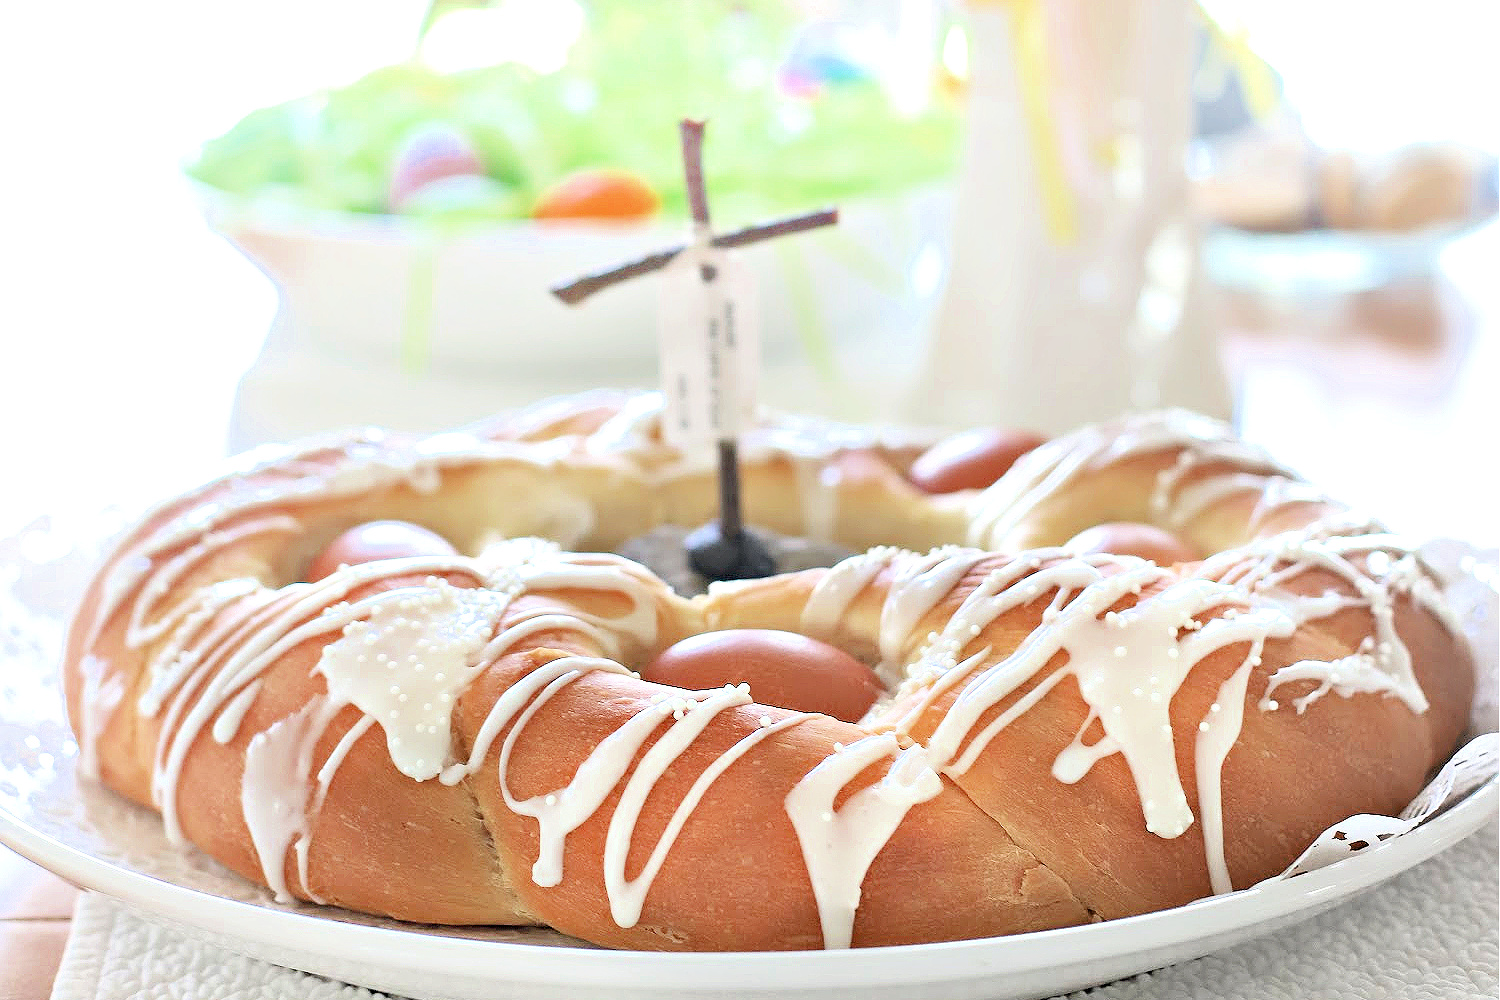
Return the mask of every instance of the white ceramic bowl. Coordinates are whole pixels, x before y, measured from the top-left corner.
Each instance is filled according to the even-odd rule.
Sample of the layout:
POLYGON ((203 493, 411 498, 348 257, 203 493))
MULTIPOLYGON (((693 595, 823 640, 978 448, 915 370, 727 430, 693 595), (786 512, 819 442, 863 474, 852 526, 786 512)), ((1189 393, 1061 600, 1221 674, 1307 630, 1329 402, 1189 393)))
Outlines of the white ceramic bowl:
MULTIPOLYGON (((649 277, 618 285, 575 307, 564 306, 548 290, 559 283, 683 241, 684 228, 658 222, 636 225, 495 223, 444 235, 402 217, 275 211, 200 185, 207 221, 270 277, 280 292, 280 313, 260 359, 245 379, 236 413, 236 447, 369 421, 418 431, 452 426, 518 402, 603 385, 654 386, 656 377, 655 283, 649 277)), ((841 206, 839 226, 746 248, 761 293, 764 402, 858 420, 886 417, 879 400, 899 390, 922 350, 927 322, 946 273, 950 203, 946 190, 928 189, 897 198, 841 206)))

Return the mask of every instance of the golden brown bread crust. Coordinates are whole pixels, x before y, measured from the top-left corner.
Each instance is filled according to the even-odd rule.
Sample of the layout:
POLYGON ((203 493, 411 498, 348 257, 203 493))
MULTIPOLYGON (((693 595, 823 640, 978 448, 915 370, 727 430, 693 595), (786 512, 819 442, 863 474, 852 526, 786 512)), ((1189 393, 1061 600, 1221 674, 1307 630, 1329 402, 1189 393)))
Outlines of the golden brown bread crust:
MULTIPOLYGON (((723 950, 814 948, 821 946, 818 912, 805 874, 797 839, 781 803, 794 784, 831 752, 834 743, 862 737, 858 727, 816 716, 763 742, 754 756, 741 758, 705 796, 653 885, 639 926, 620 929, 611 917, 601 869, 607 827, 615 813, 618 791, 572 835, 565 861, 566 879, 555 889, 539 889, 526 876, 525 865, 539 854, 535 825, 515 822, 493 781, 476 781, 474 791, 496 835, 499 854, 515 860, 522 899, 542 920, 566 932, 611 946, 723 950)), ((1038 929, 1080 922, 1086 916, 1063 883, 1019 848, 951 784, 939 796, 915 807, 883 851, 866 884, 871 887, 853 931, 859 945, 896 944, 1038 929)), ((511 763, 511 785, 518 798, 565 786, 588 750, 644 708, 659 687, 618 675, 593 673, 564 690, 530 724, 538 728, 511 763)), ((759 716, 788 717, 788 711, 747 705, 720 715, 654 789, 633 839, 626 872, 642 865, 688 785, 733 743, 759 728, 759 716)), ((468 729, 477 731, 486 709, 510 679, 505 669, 487 673, 461 709, 468 729)), ((526 671, 549 650, 518 654, 510 670, 526 671)), ((873 767, 850 792, 879 776, 873 767)))
MULTIPOLYGON (((1370 552, 1400 563, 1399 545, 1349 526, 1153 576, 1137 560, 1022 554, 872 552, 861 586, 838 590, 859 564, 733 585, 691 602, 620 560, 549 553, 529 562, 485 548, 497 536, 552 535, 570 546, 607 548, 664 520, 693 524, 710 515, 707 472, 680 468, 649 433, 620 445, 622 400, 592 400, 484 429, 489 444, 381 442, 311 448, 224 479, 155 511, 125 540, 88 591, 68 641, 65 681, 72 724, 104 783, 148 807, 175 812, 183 837, 253 882, 284 883, 287 895, 429 923, 543 923, 607 946, 704 950, 810 948, 837 941, 830 886, 848 871, 811 860, 805 825, 821 818, 788 802, 824 765, 895 732, 867 764, 829 786, 846 854, 881 814, 895 819, 857 879, 851 943, 862 947, 1012 933, 1160 909, 1210 894, 1214 847, 1203 834, 1215 802, 1201 793, 1196 735, 1226 683, 1246 669, 1243 721, 1222 766, 1223 857, 1235 888, 1279 872, 1326 826, 1354 812, 1398 812, 1459 738, 1472 694, 1472 665, 1420 581, 1372 570, 1370 552), (965 738, 974 760, 912 758, 926 785, 910 793, 895 779, 898 744, 923 751, 975 678, 1049 631, 1042 615, 1060 591, 1050 584, 985 620, 973 603, 1006 579, 1021 588, 1058 570, 1106 589, 1120 574, 1147 573, 1108 607, 1152 615, 1175 584, 1203 584, 1190 629, 1211 630, 1253 610, 1276 621, 1255 664, 1248 639, 1204 654, 1170 697, 1171 750, 1194 823, 1176 837, 1147 832, 1139 777, 1124 753, 1105 754, 1069 784, 1051 772, 1094 709, 1072 674, 983 741, 974 736, 1071 660, 1062 650, 981 711, 965 738), (621 757, 622 775, 562 838, 560 881, 535 877, 544 832, 515 802, 588 791, 578 774, 610 738, 683 693, 589 664, 606 656, 634 669, 683 636, 734 626, 806 631, 907 678, 860 726, 704 693, 683 711, 705 721, 631 807, 620 806, 647 757, 673 737, 670 712, 621 757), (456 781, 412 778, 368 710, 330 698, 348 624, 384 615, 399 594, 429 593, 468 609, 452 590, 502 594, 488 632, 517 636, 458 692, 451 715, 456 781), (376 518, 405 518, 445 534, 467 556, 338 573, 321 585, 295 584, 313 555, 345 528, 376 518), (1399 646, 1411 652, 1412 688, 1357 657, 1371 631, 1377 591, 1388 596, 1399 646), (617 910, 699 780, 717 768, 641 891, 638 920, 617 910), (989 651, 958 665, 934 658, 930 635, 972 619, 964 652, 989 651), (1277 671, 1307 661, 1324 665, 1354 656, 1347 675, 1318 695, 1323 676, 1276 681, 1277 671), (1287 625, 1275 603, 1343 594, 1349 606, 1287 625), (266 809, 275 788, 290 792, 306 829, 289 833, 266 809), (1255 563, 1284 576, 1262 591, 1220 583, 1255 563), (577 676, 503 707, 534 679, 572 666, 577 676), (258 641, 270 652, 218 689, 233 659, 258 641), (927 593, 911 584, 913 568, 957 574, 927 593), (171 619, 153 635, 143 625, 198 608, 205 624, 171 619), (623 851, 623 886, 607 872, 611 847, 623 851), (849 803, 875 786, 862 823, 849 803), (258 767, 290 778, 270 791, 258 767), (191 651, 178 674, 168 653, 191 651)), ((1061 480, 1057 471, 1093 444, 1045 449, 985 493, 923 498, 902 476, 917 450, 873 441, 813 457, 773 443, 748 453, 747 486, 752 521, 783 532, 827 534, 856 547, 893 542, 916 548, 966 540, 1011 553, 1059 543, 1091 522, 1126 519, 1162 523, 1210 553, 1289 533, 1343 512, 1269 463, 1194 432, 1086 460, 1061 480)))

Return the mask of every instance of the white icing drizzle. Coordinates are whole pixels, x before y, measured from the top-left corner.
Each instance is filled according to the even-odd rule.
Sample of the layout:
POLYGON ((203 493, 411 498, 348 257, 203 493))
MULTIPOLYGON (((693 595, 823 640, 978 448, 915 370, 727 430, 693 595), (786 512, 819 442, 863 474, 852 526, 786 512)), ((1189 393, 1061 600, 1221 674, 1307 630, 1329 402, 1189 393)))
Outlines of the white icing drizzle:
POLYGON ((648 392, 631 397, 586 440, 585 447, 590 454, 603 455, 638 452, 660 448, 660 425, 663 408, 663 400, 660 393, 648 392))
POLYGON ((1258 494, 1263 490, 1266 479, 1261 473, 1237 471, 1214 476, 1201 477, 1185 485, 1173 494, 1174 502, 1163 513, 1163 520, 1172 528, 1179 529, 1188 525, 1217 504, 1231 497, 1258 494))
POLYGON ((1221 684, 1209 713, 1199 724, 1195 745, 1195 766, 1197 790, 1210 883, 1215 894, 1233 892, 1225 854, 1222 797, 1222 771, 1224 762, 1239 736, 1242 727, 1248 680, 1255 666, 1259 664, 1264 640, 1256 640, 1242 665, 1221 684))
POLYGON ((153 620, 148 620, 158 601, 172 590, 191 569, 219 550, 238 544, 251 537, 267 534, 297 534, 302 528, 295 519, 282 515, 237 523, 223 531, 208 531, 197 541, 155 568, 141 592, 141 596, 131 607, 125 639, 127 647, 138 648, 160 637, 192 611, 198 592, 191 594, 175 608, 153 620))
POLYGON ((878 547, 843 560, 827 570, 816 584, 803 609, 801 619, 803 627, 811 632, 829 635, 838 628, 852 603, 902 551, 889 547, 878 547))
POLYGON ((971 767, 990 740, 1069 673, 1076 677, 1081 695, 1105 731, 1107 742, 1084 748, 1080 735, 1053 765, 1059 780, 1078 780, 1105 751, 1122 753, 1136 781, 1147 829, 1169 839, 1183 834, 1193 819, 1178 773, 1169 714, 1170 700, 1195 664, 1217 648, 1274 634, 1289 635, 1295 625, 1272 609, 1198 622, 1194 616, 1242 600, 1233 589, 1205 580, 1178 581, 1156 596, 1121 611, 1108 610, 1130 594, 1173 577, 1144 560, 1109 576, 1093 560, 1072 558, 1019 578, 1009 566, 996 571, 969 595, 933 645, 937 655, 951 659, 998 616, 1049 591, 1077 593, 1066 604, 1054 599, 1049 627, 1032 633, 1013 653, 970 678, 927 742, 935 761, 946 771, 959 776, 971 767), (975 734, 980 719, 1037 673, 1059 652, 1067 652, 1068 662, 975 734))
POLYGON ((1304 531, 1276 536, 1241 550, 1224 553, 1206 562, 1203 573, 1246 589, 1265 602, 1275 603, 1299 624, 1351 608, 1366 608, 1375 629, 1354 652, 1330 662, 1302 661, 1279 668, 1271 677, 1259 706, 1265 711, 1276 708, 1275 691, 1284 684, 1306 680, 1318 681, 1318 687, 1292 701, 1299 713, 1331 690, 1345 697, 1358 693, 1381 693, 1398 697, 1415 713, 1424 712, 1429 704, 1413 672, 1410 652, 1395 629, 1395 599, 1407 594, 1452 629, 1452 616, 1411 550, 1393 536, 1328 534, 1339 526, 1314 525, 1304 531), (1313 568, 1333 573, 1354 591, 1353 595, 1330 591, 1320 595, 1302 596, 1282 588, 1313 568), (1353 559, 1364 555, 1364 569, 1353 559))
POLYGON ((803 513, 803 534, 809 539, 819 541, 832 541, 836 536, 838 520, 841 479, 836 468, 827 465, 818 457, 798 457, 792 459, 800 506, 803 513))
POLYGON ((786 796, 786 810, 799 840, 820 916, 825 949, 849 948, 864 876, 913 805, 930 800, 942 791, 942 781, 927 759, 927 751, 918 745, 902 751, 894 736, 886 735, 866 736, 835 753, 816 766, 786 796), (889 757, 895 758, 879 781, 850 795, 840 808, 833 807, 839 793, 865 769, 889 757))
POLYGON ((625 869, 641 809, 662 774, 722 710, 752 703, 747 686, 724 688, 701 700, 677 699, 661 703, 660 710, 676 720, 668 731, 659 738, 632 771, 609 823, 604 850, 604 876, 613 919, 620 927, 631 927, 638 923, 647 894, 679 832, 709 787, 726 769, 760 741, 809 717, 802 713, 751 731, 720 755, 701 773, 679 804, 635 880, 626 877, 625 869))
MULTIPOLYGON (((299 876, 304 891, 314 902, 323 902, 311 889, 308 874, 309 855, 312 842, 311 823, 319 814, 333 779, 339 767, 356 742, 374 725, 374 720, 366 716, 361 718, 348 729, 318 771, 313 791, 312 803, 307 813, 308 831, 294 842, 299 876)), ((328 725, 344 706, 329 702, 316 725, 319 737, 325 731, 328 725)), ((315 744, 309 744, 309 767, 312 749, 315 744)))
MULTIPOLYGON (((794 462, 825 465, 828 457, 845 450, 924 448, 934 443, 934 434, 897 428, 858 426, 824 419, 762 410, 755 425, 746 431, 739 442, 740 458, 748 463, 787 457, 794 462)), ((665 447, 661 433, 662 398, 659 392, 643 392, 627 398, 616 413, 582 443, 585 452, 593 456, 618 458, 644 465, 668 465, 677 470, 703 472, 711 470, 711 454, 686 456, 665 447)), ((815 488, 829 492, 837 485, 831 480, 821 480, 821 473, 815 488)))
MULTIPOLYGON (((254 629, 245 628, 239 642, 224 642, 225 655, 204 661, 180 688, 162 728, 152 783, 153 796, 162 813, 169 838, 179 843, 182 839, 176 808, 177 791, 184 759, 206 722, 234 695, 259 676, 263 670, 296 645, 341 629, 349 620, 341 613, 350 606, 328 607, 357 586, 385 576, 464 571, 464 561, 455 557, 421 557, 372 563, 348 568, 315 584, 293 584, 282 589, 264 617, 256 620, 254 629), (198 698, 188 708, 187 703, 196 692, 198 698)), ((378 601, 381 594, 366 601, 378 601)))
POLYGON ((249 684, 231 699, 214 720, 211 731, 214 740, 222 746, 233 739, 260 690, 261 682, 258 678, 249 684))
POLYGON ((1144 454, 1178 448, 1194 450, 1232 440, 1232 431, 1223 423, 1182 410, 1169 410, 1091 426, 1051 440, 1023 456, 999 481, 974 497, 968 541, 976 547, 1006 551, 1016 548, 1006 542, 1042 504, 1083 472, 1105 468, 1144 454))
MULTIPOLYGON (((1258 560, 1241 551, 1210 560, 1205 579, 1180 581, 1122 611, 1107 610, 1128 595, 1173 579, 1169 573, 1127 557, 1093 556, 1041 565, 1063 553, 1040 551, 996 569, 967 599, 908 672, 908 684, 927 684, 922 696, 896 726, 904 732, 945 693, 967 682, 927 742, 935 766, 949 774, 963 774, 991 739, 1071 673, 1090 709, 1075 739, 1054 761, 1054 776, 1063 781, 1078 781, 1096 761, 1117 751, 1125 757, 1137 784, 1148 829, 1166 838, 1181 835, 1193 818, 1177 773, 1168 705, 1191 668, 1213 651, 1240 642, 1250 643, 1244 662, 1222 686, 1211 712, 1200 722, 1195 753, 1199 803, 1204 815, 1206 855, 1215 892, 1231 890, 1224 855, 1220 779, 1223 763, 1241 730, 1246 686, 1268 637, 1287 637, 1302 624, 1355 606, 1369 610, 1377 633, 1359 652, 1332 663, 1305 662, 1280 669, 1272 678, 1261 708, 1275 709, 1270 694, 1278 683, 1314 677, 1325 683, 1299 700, 1299 712, 1329 688, 1346 695, 1361 691, 1394 693, 1419 713, 1427 704, 1410 670, 1410 655, 1393 629, 1393 593, 1410 593, 1441 617, 1448 615, 1434 586, 1410 553, 1386 561, 1379 581, 1355 565, 1346 554, 1400 550, 1392 538, 1328 536, 1315 529, 1302 536, 1283 536, 1260 543, 1258 560), (1044 626, 1001 661, 987 666, 988 648, 959 661, 967 646, 998 616, 1049 591, 1055 596, 1043 614, 1044 626), (1307 597, 1278 588, 1313 566, 1334 570, 1349 583, 1358 596, 1332 592, 1307 597), (975 734, 979 721, 1061 652, 1069 659, 975 734), (1083 735, 1097 719, 1106 736, 1086 745, 1083 735), (1111 562, 1121 569, 1108 577, 1101 570, 1111 562)), ((915 565, 932 566, 931 556, 915 565)))
MULTIPOLYGON (((650 713, 639 713, 595 747, 566 787, 525 800, 517 800, 510 790, 507 775, 515 741, 537 711, 561 688, 591 669, 613 670, 615 661, 568 657, 550 663, 542 670, 534 671, 526 680, 548 681, 522 713, 502 743, 499 763, 500 785, 505 802, 511 811, 536 818, 539 826, 539 852, 531 873, 535 884, 546 887, 558 885, 563 877, 563 856, 566 836, 593 815, 627 770, 634 753, 661 721, 650 713)), ((516 684, 506 694, 521 687, 516 684)))
POLYGON ((921 557, 896 548, 882 547, 848 558, 828 569, 815 586, 803 610, 800 624, 809 632, 826 635, 834 634, 854 601, 887 568, 897 564, 882 604, 877 644, 880 658, 875 670, 889 690, 898 683, 907 664, 909 639, 918 622, 929 613, 986 554, 977 550, 944 545, 921 557))
MULTIPOLYGON (((164 822, 169 838, 179 843, 175 821, 175 792, 166 798, 173 799, 170 807, 163 806, 164 791, 175 790, 175 777, 169 772, 168 761, 186 714, 192 705, 193 695, 203 689, 204 684, 230 649, 259 626, 271 621, 279 609, 277 595, 263 592, 247 600, 247 607, 221 612, 220 619, 212 622, 198 648, 190 657, 191 670, 175 689, 162 692, 173 697, 162 720, 153 757, 151 784, 152 799, 163 811, 164 822)), ((232 691, 221 691, 217 703, 208 710, 216 711, 223 702, 234 695, 232 691)))
MULTIPOLYGON (((467 761, 448 764, 437 777, 445 784, 456 784, 478 771, 494 740, 513 717, 516 710, 536 692, 528 686, 530 680, 518 682, 506 690, 488 714, 476 738, 467 761)), ((516 622, 498 637, 491 647, 510 648, 531 635, 548 631, 574 629, 585 635, 594 636, 598 634, 593 627, 570 616, 557 614, 538 614, 516 622)), ((618 672, 627 672, 623 666, 614 664, 618 672)), ((527 678, 536 678, 539 672, 533 671, 527 678)), ((601 659, 600 663, 615 663, 601 659)), ((593 669, 606 669, 600 665, 593 669)))
POLYGON ((239 620, 224 614, 226 608, 237 601, 259 593, 263 600, 270 598, 252 579, 226 580, 206 587, 195 594, 197 607, 187 609, 192 600, 183 602, 184 613, 170 641, 152 657, 147 670, 147 685, 137 700, 137 710, 146 717, 154 717, 160 710, 165 700, 199 664, 203 649, 212 647, 222 640, 224 632, 239 624, 239 620))
MULTIPOLYGON (((337 632, 342 636, 324 647, 317 669, 327 680, 328 694, 250 738, 240 800, 267 883, 280 898, 290 898, 283 874, 286 849, 294 848, 305 895, 312 824, 341 762, 357 740, 379 721, 394 765, 416 781, 439 776, 453 784, 483 761, 489 742, 550 671, 537 671, 510 689, 494 710, 469 762, 451 763, 451 704, 478 671, 528 636, 550 631, 572 631, 617 649, 620 635, 650 642, 656 630, 653 582, 639 573, 612 573, 613 562, 575 565, 560 554, 555 545, 513 545, 495 555, 491 580, 499 590, 460 588, 432 575, 422 584, 379 592, 352 603, 340 599, 357 586, 383 577, 462 570, 462 560, 448 557, 393 560, 348 568, 315 585, 296 585, 254 602, 250 611, 203 620, 180 630, 196 650, 192 670, 161 671, 164 681, 154 701, 176 692, 163 728, 152 788, 170 835, 182 839, 176 812, 176 790, 186 752, 207 720, 216 713, 212 733, 222 743, 232 738, 257 695, 260 672, 299 642, 337 632), (537 610, 525 613, 493 637, 499 620, 516 595, 530 588, 611 589, 630 598, 628 610, 601 629, 603 619, 537 610), (326 728, 347 704, 363 713, 312 776, 313 752, 326 728)), ((626 670, 613 660, 596 660, 588 669, 626 670)), ((583 660, 568 659, 570 678, 583 660)), ((174 659, 185 650, 169 646, 174 659)))
POLYGON ((1335 506, 1325 493, 1313 485, 1286 476, 1276 475, 1265 478, 1261 495, 1250 515, 1247 531, 1250 537, 1258 537, 1271 517, 1288 507, 1295 505, 1316 504, 1335 506))
POLYGON ((241 786, 241 810, 266 883, 280 903, 293 900, 285 879, 285 855, 294 841, 306 838, 308 833, 307 782, 312 746, 319 730, 314 721, 323 709, 323 698, 313 698, 302 708, 253 736, 246 749, 241 786))
MULTIPOLYGON (((263 511, 268 515, 253 532, 289 530, 280 509, 298 502, 336 499, 403 483, 430 493, 439 485, 438 469, 448 460, 471 460, 470 455, 425 454, 421 447, 392 447, 380 431, 366 430, 353 435, 309 442, 296 451, 269 447, 247 455, 245 466, 185 497, 163 504, 146 515, 144 522, 163 522, 146 537, 127 541, 124 548, 113 557, 102 581, 101 600, 86 633, 89 646, 126 600, 134 599, 133 619, 143 619, 151 602, 171 588, 158 582, 172 579, 186 567, 173 557, 205 544, 201 557, 230 542, 225 536, 249 527, 263 511), (180 514, 169 517, 169 510, 183 508, 180 514)), ((468 438, 471 453, 485 453, 479 442, 468 438)))
POLYGON ((1225 497, 1261 489, 1269 478, 1292 476, 1260 449, 1235 439, 1228 425, 1186 411, 1168 410, 1087 427, 1050 441, 1022 457, 1004 477, 974 498, 968 543, 982 548, 1009 551, 1018 547, 1012 543, 1038 508, 1083 473, 1103 469, 1150 453, 1180 449, 1174 463, 1159 473, 1148 504, 1152 514, 1165 528, 1183 527, 1225 497), (1221 471, 1192 475, 1209 464, 1222 467, 1221 471))
POLYGON ((1149 502, 1152 513, 1164 526, 1175 529, 1185 526, 1222 499, 1235 495, 1261 492, 1270 476, 1289 477, 1289 473, 1277 464, 1261 449, 1239 440, 1226 438, 1219 440, 1197 440, 1180 452, 1173 464, 1158 474, 1149 502), (1221 472, 1192 476, 1195 471, 1211 465, 1227 466, 1221 472))
POLYGON ((485 663, 477 656, 491 638, 509 597, 484 589, 456 587, 440 579, 423 586, 389 590, 346 607, 339 615, 347 620, 340 639, 325 646, 316 670, 324 676, 331 700, 353 705, 383 728, 391 761, 402 773, 419 782, 437 776, 447 763, 451 744, 450 721, 454 702, 485 663))
POLYGON ((625 869, 642 808, 660 778, 723 710, 753 703, 746 685, 728 686, 716 691, 662 698, 636 714, 597 744, 563 787, 518 800, 510 788, 508 775, 513 749, 536 712, 560 690, 590 671, 624 672, 614 660, 568 655, 548 662, 513 684, 497 702, 484 726, 492 734, 510 725, 499 752, 499 783, 504 800, 510 810, 538 821, 539 852, 531 873, 535 884, 545 887, 559 885, 564 876, 564 856, 567 836, 595 814, 624 778, 625 784, 607 827, 603 856, 605 887, 613 918, 620 927, 632 927, 639 921, 646 897, 679 833, 709 787, 727 768, 762 740, 809 717, 798 713, 773 723, 768 718, 709 764, 682 798, 639 874, 628 879, 625 869), (648 739, 670 720, 668 728, 630 769, 648 739))
POLYGON ((983 551, 948 546, 936 549, 925 556, 908 561, 894 573, 881 613, 878 642, 881 660, 879 671, 889 687, 899 679, 899 670, 905 666, 906 646, 919 621, 933 610, 972 568, 987 556, 983 551))

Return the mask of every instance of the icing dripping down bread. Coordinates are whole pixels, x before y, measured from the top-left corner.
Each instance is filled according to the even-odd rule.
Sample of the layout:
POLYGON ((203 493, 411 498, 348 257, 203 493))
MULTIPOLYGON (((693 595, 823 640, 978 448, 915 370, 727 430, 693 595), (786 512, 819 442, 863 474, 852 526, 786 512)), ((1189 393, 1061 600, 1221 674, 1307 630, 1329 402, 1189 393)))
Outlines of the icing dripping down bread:
POLYGON ((654 395, 600 394, 562 400, 461 432, 414 440, 369 433, 253 455, 225 476, 149 512, 98 572, 69 634, 65 682, 83 770, 162 816, 168 831, 278 895, 429 923, 545 924, 605 946, 753 950, 884 945, 1015 933, 1156 910, 1250 884, 1284 869, 1321 830, 1352 813, 1399 811, 1456 743, 1472 696, 1472 663, 1426 571, 1408 545, 1327 498, 1212 421, 1173 411, 1083 429, 1027 451, 988 489, 932 490, 932 482, 965 481, 923 453, 932 442, 789 418, 768 419, 742 445, 751 522, 868 551, 828 568, 721 586, 689 601, 640 565, 605 552, 659 523, 699 524, 712 514, 713 474, 662 444, 654 395), (641 679, 664 652, 703 633, 744 629, 806 635, 807 663, 881 681, 873 707, 855 722, 756 701, 756 677, 694 692, 641 679), (1144 525, 1204 559, 1167 566, 1072 540, 1098 525, 1144 525), (365 525, 388 520, 418 525, 388 550, 365 525))

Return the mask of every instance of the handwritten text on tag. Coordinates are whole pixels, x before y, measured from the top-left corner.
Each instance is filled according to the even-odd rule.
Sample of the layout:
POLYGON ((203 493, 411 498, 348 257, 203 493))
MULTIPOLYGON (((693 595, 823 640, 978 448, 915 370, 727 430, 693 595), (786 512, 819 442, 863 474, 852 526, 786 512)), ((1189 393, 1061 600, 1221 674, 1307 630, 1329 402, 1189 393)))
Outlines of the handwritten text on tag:
POLYGON ((666 442, 682 450, 697 451, 713 446, 717 441, 735 438, 749 425, 754 416, 759 347, 758 324, 752 274, 741 259, 722 250, 680 253, 662 272, 658 326, 664 408, 662 430, 666 442), (706 281, 699 266, 705 263, 714 277, 706 281))

